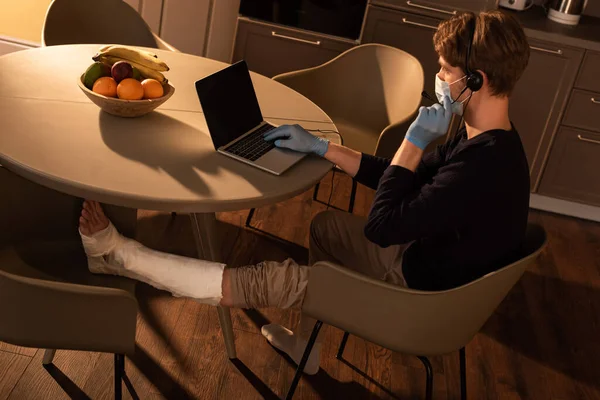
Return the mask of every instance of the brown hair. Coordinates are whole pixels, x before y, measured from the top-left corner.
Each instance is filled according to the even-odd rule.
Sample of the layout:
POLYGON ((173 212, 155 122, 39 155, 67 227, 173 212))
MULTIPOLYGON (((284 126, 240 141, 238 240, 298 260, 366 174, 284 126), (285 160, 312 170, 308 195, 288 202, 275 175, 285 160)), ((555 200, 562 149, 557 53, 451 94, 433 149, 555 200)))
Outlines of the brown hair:
POLYGON ((433 39, 435 49, 438 54, 451 65, 466 71, 465 64, 473 20, 476 19, 475 31, 469 59, 469 67, 470 71, 481 70, 487 75, 492 94, 499 96, 509 96, 528 63, 530 50, 527 39, 523 30, 519 23, 515 18, 500 11, 490 11, 482 12, 477 16, 472 13, 461 14, 440 23, 433 39))

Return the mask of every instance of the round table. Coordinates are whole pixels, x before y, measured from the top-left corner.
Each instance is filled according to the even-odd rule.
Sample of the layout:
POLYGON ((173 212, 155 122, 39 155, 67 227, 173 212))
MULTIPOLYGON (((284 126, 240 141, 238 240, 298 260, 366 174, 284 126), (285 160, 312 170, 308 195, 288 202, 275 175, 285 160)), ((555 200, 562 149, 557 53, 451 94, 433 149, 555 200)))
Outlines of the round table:
MULTIPOLYGON (((224 63, 187 54, 151 49, 171 67, 165 74, 175 89, 174 96, 153 112, 138 118, 121 118, 104 113, 83 94, 77 85, 77 80, 92 62, 92 57, 102 45, 54 46, 16 52, 0 57, 0 154, 0 165, 32 181, 70 195, 125 207, 190 213, 200 257, 221 261, 222 257, 216 249, 215 212, 254 208, 288 199, 314 186, 332 167, 331 163, 315 156, 308 156, 279 177, 217 153, 214 149, 195 89, 194 81, 228 66, 224 63)), ((276 125, 298 123, 307 129, 329 131, 337 130, 329 117, 311 101, 289 88, 261 75, 250 73, 264 119, 276 125)), ((230 358, 236 357, 228 309, 218 308, 230 358)))

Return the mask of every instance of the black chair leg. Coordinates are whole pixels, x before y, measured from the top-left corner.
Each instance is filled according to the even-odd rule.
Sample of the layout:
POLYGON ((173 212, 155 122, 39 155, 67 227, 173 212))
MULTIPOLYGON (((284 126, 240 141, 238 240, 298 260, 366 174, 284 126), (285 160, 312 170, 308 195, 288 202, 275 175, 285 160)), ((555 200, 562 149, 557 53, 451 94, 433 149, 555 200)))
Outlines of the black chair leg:
POLYGON ((124 356, 121 354, 114 354, 114 388, 115 400, 122 400, 122 381, 124 370, 124 356), (120 361, 123 360, 123 363, 120 361))
POLYGON ((427 376, 426 381, 426 400, 431 400, 432 398, 433 380, 433 373, 431 364, 427 357, 418 356, 420 357, 418 357, 424 365, 425 367, 427 376))
POLYGON ((338 352, 336 356, 337 359, 340 360, 343 358, 343 353, 345 349, 346 344, 349 336, 349 332, 344 332, 344 334, 338 350, 338 352))
POLYGON ((246 220, 245 225, 247 227, 251 227, 251 223, 253 216, 255 212, 255 210, 256 209, 252 208, 249 213, 246 220))
POLYGON ((315 186, 313 196, 313 200, 317 200, 319 188, 320 187, 320 183, 317 183, 315 186))
POLYGON ((459 352, 460 362, 460 368, 461 390, 461 400, 465 400, 467 399, 467 395, 466 372, 466 360, 465 347, 461 348, 459 352))
POLYGON ((357 189, 357 184, 356 180, 352 179, 352 187, 351 192, 349 206, 348 211, 351 215, 353 212, 354 206, 356 193, 357 189))
POLYGON ((290 400, 292 399, 300 379, 309 357, 311 351, 316 341, 319 332, 322 326, 322 321, 317 321, 315 324, 309 340, 306 347, 299 365, 297 369, 290 387, 286 396, 286 400, 290 400))
POLYGON ((114 354, 114 374, 115 396, 115 400, 122 400, 122 383, 125 383, 125 385, 132 398, 135 400, 140 400, 131 382, 126 374, 125 369, 125 356, 122 354, 114 354))

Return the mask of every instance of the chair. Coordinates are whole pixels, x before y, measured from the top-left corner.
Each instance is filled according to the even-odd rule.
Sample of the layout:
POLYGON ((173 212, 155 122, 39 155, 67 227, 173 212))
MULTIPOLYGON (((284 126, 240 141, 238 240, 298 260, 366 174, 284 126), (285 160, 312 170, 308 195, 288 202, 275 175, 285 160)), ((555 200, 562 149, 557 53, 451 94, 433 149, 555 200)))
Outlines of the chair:
MULTIPOLYGON (((94 275, 88 272, 86 258, 77 230, 78 218, 81 208, 81 200, 54 191, 25 180, 0 166, 0 185, 3 189, 0 198, 0 304, 0 340, 14 345, 47 349, 42 364, 51 364, 56 349, 63 349, 115 353, 115 399, 121 399, 123 380, 131 393, 135 393, 125 373, 125 355, 134 353, 137 311, 134 281, 118 277, 94 275)), ((122 231, 131 236, 135 228, 135 210, 105 207, 106 212, 122 231)))
POLYGON ((173 51, 179 51, 154 33, 135 9, 122 0, 53 0, 47 11, 42 31, 42 45, 46 46, 66 44, 119 44, 155 48, 173 51))
MULTIPOLYGON (((391 157, 402 141, 408 125, 420 105, 424 81, 423 69, 418 59, 406 52, 393 47, 379 44, 363 44, 348 50, 328 62, 315 67, 277 75, 273 79, 293 89, 311 100, 327 113, 337 127, 345 146, 358 151, 373 155, 391 157)), ((353 213, 357 184, 353 179, 348 212, 353 213)), ((251 210, 246 223, 249 228, 255 210, 251 210)), ((317 199, 319 187, 317 183, 314 191, 313 200, 321 202, 317 199)))
POLYGON ((311 269, 306 297, 301 311, 317 320, 303 356, 287 395, 287 399, 291 399, 323 322, 346 331, 336 358, 341 359, 347 339, 350 333, 394 351, 418 356, 426 368, 426 399, 431 400, 433 383, 433 372, 427 356, 446 354, 458 350, 460 354, 461 388, 461 398, 466 400, 466 370, 465 347, 484 324, 531 263, 535 260, 546 245, 546 236, 544 228, 530 223, 522 249, 522 256, 518 261, 469 283, 454 289, 434 292, 419 291, 393 285, 367 277, 331 263, 319 262, 311 269))

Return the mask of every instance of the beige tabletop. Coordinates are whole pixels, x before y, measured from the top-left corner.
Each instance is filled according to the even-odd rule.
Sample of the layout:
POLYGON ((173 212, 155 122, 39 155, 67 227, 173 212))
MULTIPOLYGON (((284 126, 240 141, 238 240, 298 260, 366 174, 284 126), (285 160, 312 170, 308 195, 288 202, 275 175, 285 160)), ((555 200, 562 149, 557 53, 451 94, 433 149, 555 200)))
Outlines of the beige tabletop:
MULTIPOLYGON (((286 199, 306 190, 319 181, 333 167, 330 163, 315 156, 309 156, 279 177, 215 153, 194 87, 195 81, 227 66, 221 62, 185 54, 154 50, 172 69, 165 74, 176 90, 172 98, 154 112, 140 118, 126 119, 104 113, 83 94, 77 85, 77 79, 93 61, 92 57, 101 45, 70 45, 48 47, 16 52, 0 57, 0 164, 26 178, 65 193, 126 207, 195 213, 208 213, 252 208, 286 199)), ((294 91, 270 79, 253 73, 252 78, 264 118, 275 124, 299 123, 307 129, 336 130, 328 116, 312 102, 294 91)))

